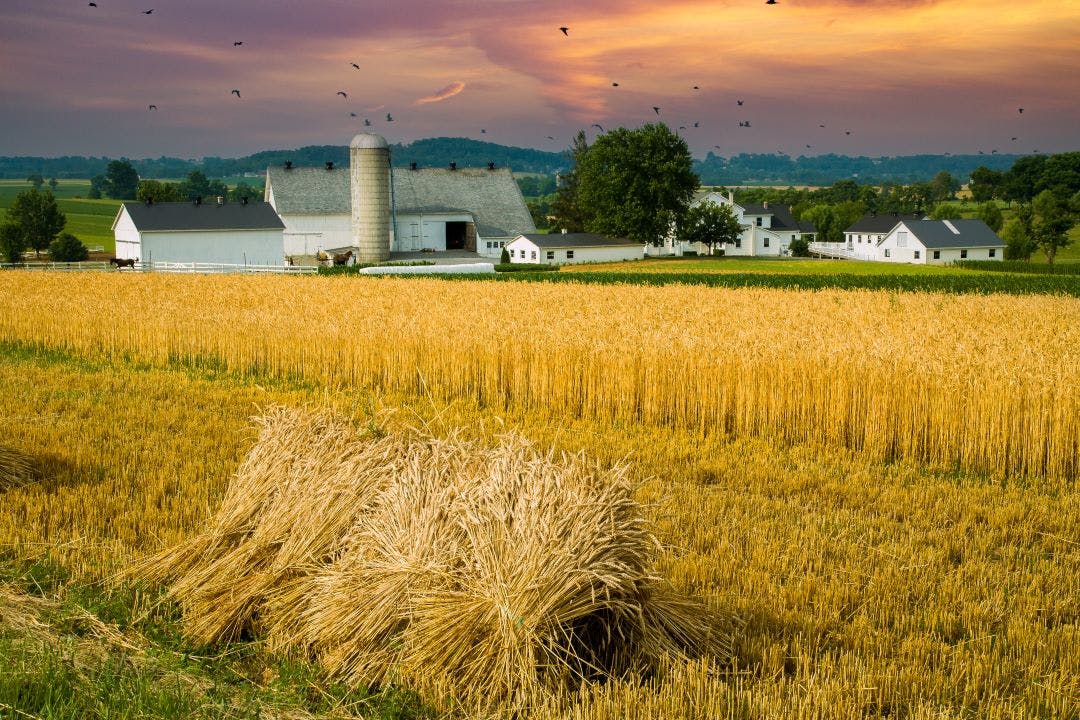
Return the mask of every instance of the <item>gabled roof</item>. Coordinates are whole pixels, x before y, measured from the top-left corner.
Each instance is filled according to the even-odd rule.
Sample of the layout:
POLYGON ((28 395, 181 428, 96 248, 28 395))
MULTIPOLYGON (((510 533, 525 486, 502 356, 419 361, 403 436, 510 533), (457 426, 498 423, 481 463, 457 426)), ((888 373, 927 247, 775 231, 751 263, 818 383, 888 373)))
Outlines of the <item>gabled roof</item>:
POLYGON ((811 233, 816 232, 814 225, 807 221, 796 221, 792 214, 789 206, 783 205, 771 205, 766 209, 763 208, 764 213, 771 213, 772 217, 771 224, 771 229, 775 231, 788 232, 811 233))
POLYGON ((1005 244, 984 221, 977 219, 966 219, 964 220, 923 220, 905 221, 904 224, 917 240, 927 248, 938 249, 1004 247, 1005 244))
MULTIPOLYGON (((535 232, 535 225, 512 173, 508 168, 489 169, 462 169, 424 168, 413 170, 395 168, 393 172, 393 200, 399 213, 439 212, 466 213, 475 217, 478 232, 484 237, 513 237, 520 234, 535 232)), ((285 215, 351 215, 351 176, 348 168, 295 168, 269 167, 267 173, 267 181, 278 211, 285 215)))
POLYGON ((624 238, 614 238, 592 233, 554 233, 550 234, 522 234, 521 236, 540 248, 551 249, 593 247, 613 247, 636 246, 643 247, 644 243, 624 238))
POLYGON ((198 205, 191 203, 155 203, 151 205, 130 202, 122 204, 122 213, 125 209, 140 232, 169 231, 263 230, 284 230, 284 225, 272 206, 264 201, 245 204, 238 202, 227 202, 219 205, 215 202, 204 202, 198 205))
POLYGON ((857 233, 882 234, 887 233, 895 227, 901 221, 912 221, 921 220, 926 216, 922 214, 869 214, 864 215, 843 231, 847 233, 857 233))

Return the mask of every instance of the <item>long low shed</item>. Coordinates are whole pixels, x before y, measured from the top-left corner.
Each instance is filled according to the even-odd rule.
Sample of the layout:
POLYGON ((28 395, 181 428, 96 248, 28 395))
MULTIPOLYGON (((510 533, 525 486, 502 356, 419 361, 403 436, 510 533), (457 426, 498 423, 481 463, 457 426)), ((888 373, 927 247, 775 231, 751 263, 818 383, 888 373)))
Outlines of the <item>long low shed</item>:
POLYGON ((270 203, 202 202, 196 203, 123 203, 113 224, 117 257, 145 262, 190 263, 204 263, 234 265, 285 265, 283 232, 285 226, 270 203))
POLYGON ((644 245, 639 242, 623 238, 610 238, 602 235, 590 233, 561 233, 557 234, 521 234, 506 246, 512 263, 567 264, 598 262, 613 262, 644 259, 644 245))

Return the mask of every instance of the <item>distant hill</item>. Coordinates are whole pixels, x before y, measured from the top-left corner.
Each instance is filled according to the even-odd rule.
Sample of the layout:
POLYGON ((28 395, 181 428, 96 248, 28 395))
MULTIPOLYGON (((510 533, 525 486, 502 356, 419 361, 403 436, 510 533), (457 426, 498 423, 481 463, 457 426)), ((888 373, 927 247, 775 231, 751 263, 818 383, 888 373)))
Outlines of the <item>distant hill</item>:
MULTIPOLYGON (((705 185, 828 185, 840 179, 853 179, 862 183, 927 181, 944 169, 963 182, 980 164, 1000 171, 1010 168, 1019 155, 921 155, 890 157, 827 155, 791 158, 785 155, 763 154, 743 154, 726 158, 709 153, 706 158, 695 162, 695 169, 705 185)), ((461 167, 483 167, 489 162, 511 167, 514 171, 553 174, 568 167, 568 159, 563 153, 508 146, 462 138, 441 137, 394 145, 391 149, 394 166, 407 167, 411 161, 427 167, 443 167, 454 161, 461 167)), ((287 150, 270 150, 239 158, 206 157, 198 161, 166 157, 130 160, 143 178, 181 178, 193 170, 200 170, 209 177, 226 177, 263 172, 268 165, 290 161, 299 166, 321 166, 329 160, 341 165, 348 162, 348 146, 323 145, 287 150)), ((104 172, 110 157, 0 157, 0 179, 23 179, 36 172, 47 178, 88 178, 104 172)))

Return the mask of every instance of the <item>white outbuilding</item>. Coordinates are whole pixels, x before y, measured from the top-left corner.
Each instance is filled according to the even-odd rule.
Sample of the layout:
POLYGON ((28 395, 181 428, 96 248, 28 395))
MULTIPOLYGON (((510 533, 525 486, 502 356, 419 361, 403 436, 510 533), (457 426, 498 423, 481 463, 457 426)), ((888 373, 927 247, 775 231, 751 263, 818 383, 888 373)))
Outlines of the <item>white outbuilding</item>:
POLYGON ((266 202, 226 202, 222 198, 220 202, 162 203, 123 203, 113 224, 117 258, 138 260, 145 263, 205 263, 209 264, 279 266, 285 264, 283 231, 285 226, 273 208, 266 202))
POLYGON ((591 233, 560 233, 558 234, 522 234, 506 245, 512 263, 567 264, 598 262, 613 262, 644 259, 644 245, 640 242, 622 238, 613 238, 591 233))
POLYGON ((922 264, 943 264, 959 260, 1002 261, 1006 245, 985 222, 979 219, 959 219, 955 220, 905 220, 897 223, 877 244, 877 261, 922 264))

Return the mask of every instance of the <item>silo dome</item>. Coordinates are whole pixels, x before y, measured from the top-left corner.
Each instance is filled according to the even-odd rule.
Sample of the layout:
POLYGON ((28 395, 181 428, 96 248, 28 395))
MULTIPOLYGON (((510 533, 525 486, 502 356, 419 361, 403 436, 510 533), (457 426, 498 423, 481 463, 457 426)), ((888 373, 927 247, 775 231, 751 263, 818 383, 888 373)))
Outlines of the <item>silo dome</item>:
POLYGON ((350 143, 350 147, 354 149, 389 149, 389 145, 385 139, 380 135, 369 133, 362 133, 356 135, 350 143))

